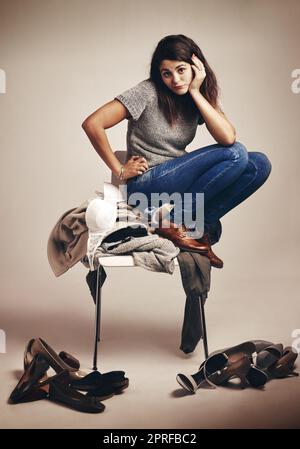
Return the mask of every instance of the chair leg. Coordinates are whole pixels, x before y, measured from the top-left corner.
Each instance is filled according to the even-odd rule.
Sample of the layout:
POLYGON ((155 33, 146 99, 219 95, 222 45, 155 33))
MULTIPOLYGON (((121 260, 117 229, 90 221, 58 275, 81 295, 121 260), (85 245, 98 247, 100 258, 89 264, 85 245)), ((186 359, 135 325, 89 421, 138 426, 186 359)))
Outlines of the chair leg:
POLYGON ((207 340, 206 323, 205 318, 204 301, 200 295, 199 299, 200 305, 200 310, 202 326, 202 330, 203 342, 205 358, 206 360, 208 357, 208 347, 207 340))
POLYGON ((98 346, 98 342, 100 342, 100 335, 101 313, 101 268, 100 265, 97 269, 97 273, 96 294, 95 316, 95 334, 94 351, 93 366, 93 370, 97 370, 97 360, 98 346))
POLYGON ((98 336, 97 341, 100 342, 100 337, 101 319, 101 302, 102 286, 102 282, 101 275, 102 271, 100 266, 99 265, 97 272, 97 281, 98 285, 97 289, 98 295, 97 293, 98 303, 98 311, 96 317, 96 318, 98 321, 98 325, 97 329, 98 333, 97 338, 98 336))

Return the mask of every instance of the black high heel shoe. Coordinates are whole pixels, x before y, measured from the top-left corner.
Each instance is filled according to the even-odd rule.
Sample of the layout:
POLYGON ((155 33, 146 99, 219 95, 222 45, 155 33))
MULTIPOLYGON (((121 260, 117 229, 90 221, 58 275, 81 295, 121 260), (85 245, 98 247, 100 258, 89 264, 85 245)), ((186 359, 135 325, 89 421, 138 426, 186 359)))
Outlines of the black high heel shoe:
POLYGON ((256 388, 260 388, 264 386, 268 380, 268 377, 266 373, 262 370, 258 368, 252 363, 251 362, 249 370, 246 376, 246 378, 248 382, 252 387, 256 388))
POLYGON ((38 355, 33 358, 31 362, 25 370, 23 374, 18 383, 10 395, 9 400, 12 403, 17 403, 22 402, 23 398, 29 393, 40 379, 44 376, 46 372, 49 368, 49 365, 45 359, 42 356, 38 355))

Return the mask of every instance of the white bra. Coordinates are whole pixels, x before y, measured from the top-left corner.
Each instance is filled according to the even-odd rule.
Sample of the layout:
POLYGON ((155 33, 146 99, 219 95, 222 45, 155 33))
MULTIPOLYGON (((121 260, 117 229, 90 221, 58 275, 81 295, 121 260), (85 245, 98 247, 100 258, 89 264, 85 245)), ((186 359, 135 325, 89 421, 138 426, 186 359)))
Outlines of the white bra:
POLYGON ((87 207, 85 216, 86 224, 89 229, 90 233, 102 233, 113 227, 116 221, 117 217, 117 204, 105 200, 100 198, 95 198, 90 201, 87 207))

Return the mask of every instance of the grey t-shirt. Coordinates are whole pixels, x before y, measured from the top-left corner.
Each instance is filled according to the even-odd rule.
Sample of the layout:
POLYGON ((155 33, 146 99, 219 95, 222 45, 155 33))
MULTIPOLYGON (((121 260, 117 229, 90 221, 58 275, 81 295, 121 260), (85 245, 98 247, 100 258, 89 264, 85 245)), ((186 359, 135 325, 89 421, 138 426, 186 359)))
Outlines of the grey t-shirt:
POLYGON ((176 124, 172 128, 169 124, 158 106, 158 95, 154 84, 152 80, 149 78, 142 81, 133 87, 114 97, 121 102, 126 107, 130 114, 128 121, 127 136, 127 161, 131 156, 138 155, 144 157, 148 163, 149 169, 168 160, 181 156, 187 153, 185 148, 195 137, 197 126, 204 123, 200 113, 196 112, 194 118, 188 120, 180 116, 176 124))

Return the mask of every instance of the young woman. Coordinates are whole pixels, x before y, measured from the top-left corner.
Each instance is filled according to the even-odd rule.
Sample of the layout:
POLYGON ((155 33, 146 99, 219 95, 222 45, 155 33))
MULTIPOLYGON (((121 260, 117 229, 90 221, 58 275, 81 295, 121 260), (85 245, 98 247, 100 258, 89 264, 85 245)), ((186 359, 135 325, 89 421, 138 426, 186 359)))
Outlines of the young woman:
POLYGON ((219 239, 221 231, 220 218, 255 192, 267 179, 271 170, 271 165, 266 155, 260 152, 248 152, 244 145, 236 140, 236 130, 224 114, 218 98, 219 90, 216 77, 199 47, 193 40, 180 34, 167 36, 159 42, 152 57, 150 72, 150 77, 122 93, 98 109, 85 120, 82 126, 97 152, 114 174, 127 184, 127 190, 129 201, 131 193, 142 192, 151 202, 151 193, 172 195, 177 192, 183 197, 186 192, 192 196, 188 205, 183 204, 179 221, 174 208, 170 215, 170 220, 163 220, 156 232, 163 237, 170 239, 180 248, 200 252, 209 257, 213 266, 221 269, 224 263, 212 252, 211 245, 219 239), (115 156, 109 144, 105 131, 126 118, 128 120, 127 141, 127 159, 123 166, 115 156), (197 211, 196 193, 204 193, 204 236, 199 239, 191 238, 183 220, 183 213, 190 208, 194 218, 197 211), (185 147, 193 141, 198 125, 204 124, 217 143, 188 152, 185 147))

